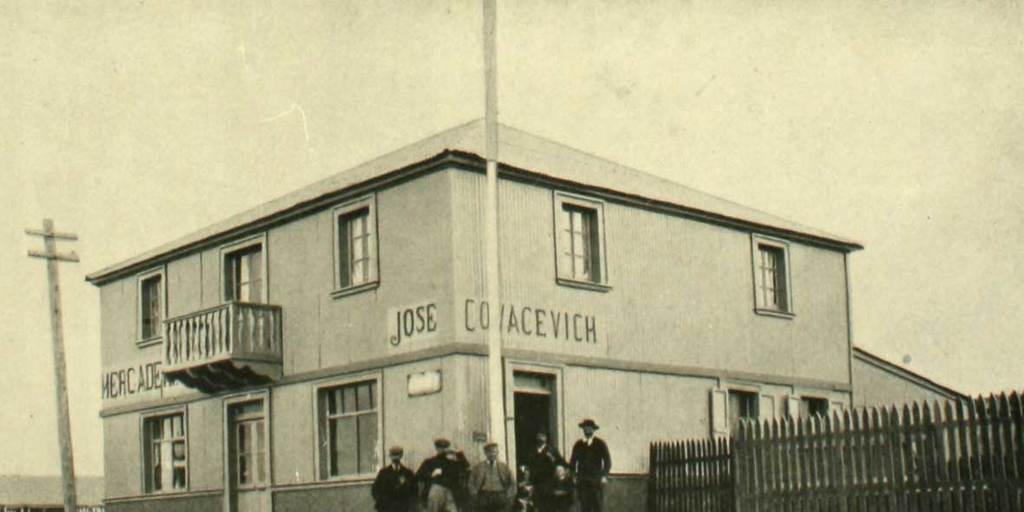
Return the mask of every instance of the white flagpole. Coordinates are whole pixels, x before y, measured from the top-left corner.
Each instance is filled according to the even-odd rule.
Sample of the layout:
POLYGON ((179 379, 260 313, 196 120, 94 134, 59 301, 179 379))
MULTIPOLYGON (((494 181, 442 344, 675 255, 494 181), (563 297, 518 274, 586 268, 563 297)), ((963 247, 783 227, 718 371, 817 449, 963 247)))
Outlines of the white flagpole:
POLYGON ((489 315, 489 327, 487 331, 488 352, 489 438, 503 446, 508 454, 505 430, 505 416, 502 359, 502 345, 500 327, 500 277, 499 270, 497 174, 498 146, 496 52, 496 0, 483 0, 484 35, 484 59, 486 94, 485 105, 485 140, 487 191, 487 198, 485 210, 485 231, 487 282, 487 296, 489 315))

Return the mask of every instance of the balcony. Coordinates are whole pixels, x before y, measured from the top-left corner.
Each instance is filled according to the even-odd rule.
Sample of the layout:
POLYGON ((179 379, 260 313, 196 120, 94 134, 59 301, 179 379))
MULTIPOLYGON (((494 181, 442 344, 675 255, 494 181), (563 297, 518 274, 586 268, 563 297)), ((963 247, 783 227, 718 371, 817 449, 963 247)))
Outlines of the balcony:
POLYGON ((165 323, 162 371, 165 378, 208 393, 273 382, 281 376, 282 349, 281 308, 273 305, 236 302, 229 303, 169 319, 165 323))

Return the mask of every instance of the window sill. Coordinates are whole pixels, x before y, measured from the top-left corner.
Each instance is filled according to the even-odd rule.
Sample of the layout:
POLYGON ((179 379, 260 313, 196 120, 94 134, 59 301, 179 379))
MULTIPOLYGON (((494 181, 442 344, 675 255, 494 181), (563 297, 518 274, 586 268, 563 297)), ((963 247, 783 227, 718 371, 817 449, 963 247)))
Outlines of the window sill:
POLYGON ((793 319, 796 315, 792 313, 783 311, 767 309, 759 308, 755 308, 754 312, 759 315, 772 317, 786 319, 793 319))
POLYGON ((375 289, 379 286, 379 280, 375 280, 369 282, 332 291, 330 295, 335 299, 356 294, 375 289))
POLYGON ((371 482, 375 479, 376 473, 367 473, 365 474, 361 474, 337 476, 322 479, 317 483, 326 484, 330 484, 334 483, 338 484, 347 483, 371 482))
POLYGON ((561 278, 556 278, 557 284, 569 287, 605 293, 611 290, 611 286, 605 284, 561 278))
POLYGON ((156 337, 148 338, 136 341, 135 344, 137 348, 144 348, 161 344, 163 339, 161 335, 156 337))

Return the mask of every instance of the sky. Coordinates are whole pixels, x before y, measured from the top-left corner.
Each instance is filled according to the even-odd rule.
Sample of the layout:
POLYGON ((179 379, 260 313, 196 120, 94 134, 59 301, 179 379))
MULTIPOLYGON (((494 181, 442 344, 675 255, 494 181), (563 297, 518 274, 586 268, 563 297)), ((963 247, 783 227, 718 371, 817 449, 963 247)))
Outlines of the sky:
MULTIPOLYGON (((854 344, 968 394, 1019 388, 1024 345, 1024 271, 1024 5, 1019 2, 779 2, 585 1, 498 0, 499 109, 501 122, 731 200, 859 241, 866 247, 850 257, 854 344)), ((62 248, 78 252, 82 262, 61 266, 71 410, 77 472, 102 474, 98 293, 83 276, 307 184, 483 114, 481 9, 478 1, 277 2, 9 1, 0 2, 0 188, 0 286, 0 351, 6 371, 0 373, 0 474, 58 474, 59 466, 44 263, 24 254, 42 242, 23 233, 46 217, 82 238, 62 248)))

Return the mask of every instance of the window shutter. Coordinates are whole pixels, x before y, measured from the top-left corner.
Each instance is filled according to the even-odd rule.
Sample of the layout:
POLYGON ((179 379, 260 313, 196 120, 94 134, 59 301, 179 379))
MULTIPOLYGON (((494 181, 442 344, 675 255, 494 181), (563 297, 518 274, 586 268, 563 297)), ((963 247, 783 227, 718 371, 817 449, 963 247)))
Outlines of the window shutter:
POLYGON ((224 281, 224 300, 228 301, 236 299, 234 291, 235 290, 236 266, 236 258, 232 255, 226 255, 223 263, 224 281))
POLYGON ((571 256, 569 255, 571 243, 569 229, 569 214, 563 207, 560 202, 556 202, 555 215, 555 251, 557 271, 556 277, 563 278, 572 278, 573 275, 571 265, 573 264, 571 256))
POLYGON ((786 404, 787 406, 787 415, 792 419, 798 419, 800 416, 800 401, 799 397, 793 396, 788 396, 786 404))
POLYGON ((767 420, 775 417, 775 397, 770 395, 765 395, 763 394, 759 396, 758 413, 759 420, 767 420))
POLYGON ((729 436, 729 424, 727 407, 728 401, 728 394, 727 390, 721 389, 710 389, 710 413, 711 435, 714 437, 729 436))
POLYGON ((338 279, 338 287, 342 288, 347 286, 352 282, 349 274, 350 270, 349 240, 350 236, 348 226, 349 222, 347 216, 339 216, 337 219, 337 234, 336 238, 337 244, 338 254, 336 263, 338 279))

